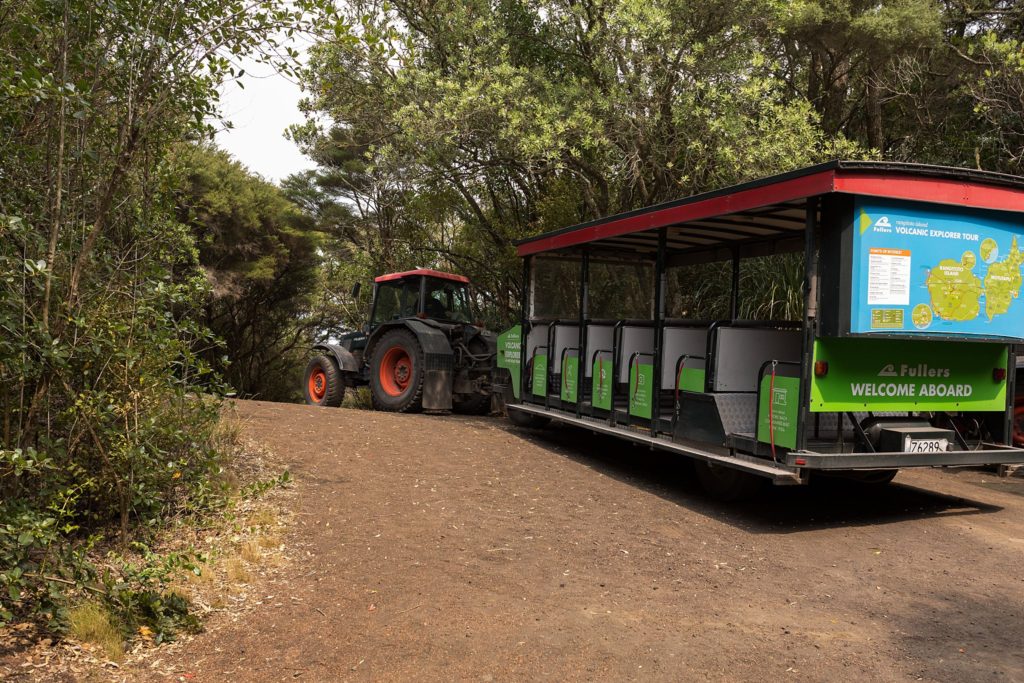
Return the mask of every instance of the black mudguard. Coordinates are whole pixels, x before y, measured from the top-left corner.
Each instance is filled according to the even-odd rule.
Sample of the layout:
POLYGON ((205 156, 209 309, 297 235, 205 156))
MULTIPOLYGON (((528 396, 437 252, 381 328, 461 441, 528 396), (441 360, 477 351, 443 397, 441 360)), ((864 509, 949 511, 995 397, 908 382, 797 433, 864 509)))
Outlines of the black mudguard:
POLYGON ((313 346, 313 349, 323 351, 328 355, 335 359, 340 370, 344 373, 358 373, 360 369, 356 360, 352 353, 343 347, 335 344, 320 343, 313 346))
POLYGON ((452 410, 452 393, 454 369, 454 356, 448 338, 443 332, 417 320, 405 320, 406 326, 413 331, 419 341, 424 352, 425 368, 422 402, 423 410, 452 410))

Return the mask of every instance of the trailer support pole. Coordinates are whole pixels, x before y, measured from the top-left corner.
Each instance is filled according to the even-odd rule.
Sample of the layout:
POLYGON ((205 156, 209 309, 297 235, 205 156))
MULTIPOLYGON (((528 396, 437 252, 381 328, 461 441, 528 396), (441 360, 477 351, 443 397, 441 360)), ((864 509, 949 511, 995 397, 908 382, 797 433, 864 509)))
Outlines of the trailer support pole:
POLYGON ((818 271, 817 246, 819 196, 806 199, 805 234, 805 272, 802 358, 799 408, 798 413, 797 450, 806 450, 806 431, 809 414, 810 398, 810 382, 813 371, 813 353, 817 322, 818 271))
POLYGON ((660 401, 662 366, 662 354, 664 330, 664 322, 666 310, 666 275, 665 268, 667 245, 667 228, 660 228, 658 235, 658 246, 655 267, 654 346, 652 399, 650 432, 652 437, 657 437, 660 418, 660 401))
POLYGON ((731 285, 730 308, 730 318, 734 321, 738 319, 739 315, 739 299, 740 277, 740 255, 739 248, 734 246, 732 249, 732 272, 731 285))
POLYGON ((587 338, 586 321, 589 316, 589 251, 585 248, 581 257, 580 271, 578 347, 577 355, 578 361, 576 383, 576 417, 582 418, 582 407, 586 374, 586 367, 585 362, 587 338))
POLYGON ((520 343, 520 389, 519 394, 521 403, 526 403, 527 373, 527 356, 529 352, 528 344, 529 332, 529 314, 531 283, 531 267, 532 257, 526 256, 523 260, 523 271, 521 296, 520 343))

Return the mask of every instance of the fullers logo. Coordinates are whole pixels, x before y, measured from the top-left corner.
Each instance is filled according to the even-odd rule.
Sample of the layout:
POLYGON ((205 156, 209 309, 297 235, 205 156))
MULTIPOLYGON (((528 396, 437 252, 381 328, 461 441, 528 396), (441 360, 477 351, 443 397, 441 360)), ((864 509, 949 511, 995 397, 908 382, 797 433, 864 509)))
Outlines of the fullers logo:
POLYGON ((874 227, 876 231, 883 232, 887 232, 891 230, 892 226, 887 216, 883 216, 874 223, 874 227))
POLYGON ((888 363, 876 374, 880 377, 907 377, 930 378, 949 378, 951 373, 949 368, 936 368, 924 363, 914 365, 900 364, 898 372, 894 363, 888 363))

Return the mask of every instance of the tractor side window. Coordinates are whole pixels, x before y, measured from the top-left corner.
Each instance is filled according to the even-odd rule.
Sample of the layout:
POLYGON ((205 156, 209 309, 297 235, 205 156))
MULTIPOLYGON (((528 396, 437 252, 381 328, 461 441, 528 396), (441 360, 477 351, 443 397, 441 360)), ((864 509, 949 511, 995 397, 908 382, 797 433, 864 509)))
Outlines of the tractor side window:
POLYGON ((401 318, 414 316, 417 311, 418 290, 407 283, 397 282, 384 282, 377 285, 375 312, 372 321, 374 325, 401 318))
POLYGON ((425 304, 425 312, 428 317, 438 319, 459 322, 471 322, 471 314, 467 289, 464 284, 450 281, 428 280, 425 304))

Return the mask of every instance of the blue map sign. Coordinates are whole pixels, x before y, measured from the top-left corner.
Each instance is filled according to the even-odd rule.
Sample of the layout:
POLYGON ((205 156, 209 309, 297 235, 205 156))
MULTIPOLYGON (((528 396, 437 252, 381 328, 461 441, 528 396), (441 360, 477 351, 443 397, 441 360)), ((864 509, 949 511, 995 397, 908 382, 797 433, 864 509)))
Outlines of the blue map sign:
POLYGON ((1019 301, 1024 260, 1024 215, 883 199, 859 198, 855 201, 851 332, 861 334, 895 334, 958 335, 1024 338, 1024 301, 1019 301))

